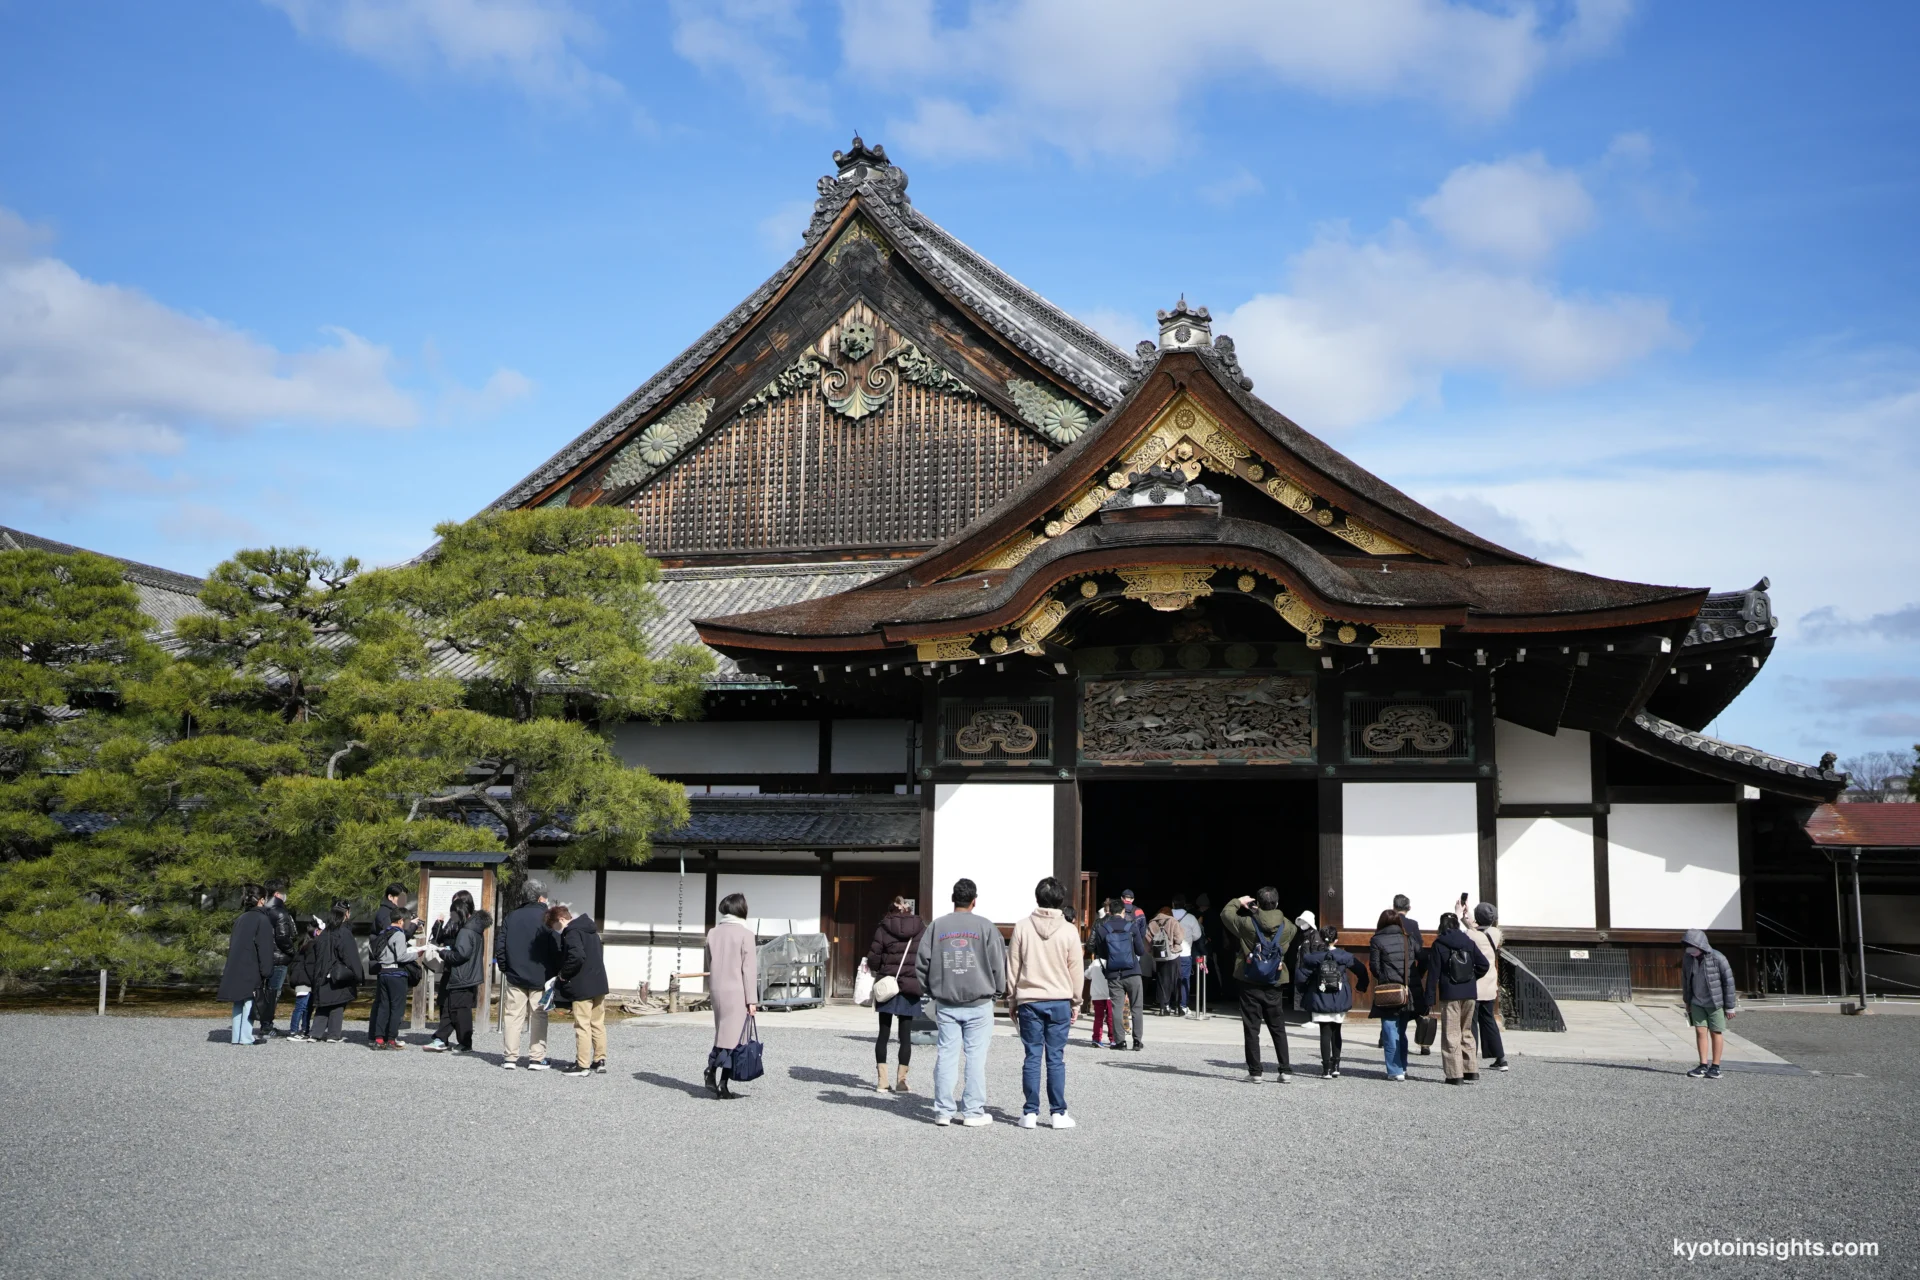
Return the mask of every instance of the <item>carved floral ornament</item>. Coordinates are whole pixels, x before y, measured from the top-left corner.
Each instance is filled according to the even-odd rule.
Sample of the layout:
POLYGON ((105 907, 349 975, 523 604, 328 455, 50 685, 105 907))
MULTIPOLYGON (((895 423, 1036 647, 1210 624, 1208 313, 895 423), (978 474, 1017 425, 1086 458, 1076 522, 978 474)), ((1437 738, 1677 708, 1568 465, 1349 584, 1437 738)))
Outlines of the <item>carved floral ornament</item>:
POLYGON ((955 732, 954 743, 959 750, 970 755, 982 755, 992 750, 997 744, 1005 755, 1024 755, 1034 750, 1039 740, 1038 730, 1026 723, 1019 710, 1006 708, 977 711, 967 724, 955 732))
MULTIPOLYGON (((1361 520, 1334 507, 1287 476, 1272 474, 1251 447, 1183 394, 1117 462, 1099 487, 1077 496, 1045 521, 1039 533, 1027 528, 993 549, 985 559, 964 571, 1014 567, 1047 541, 1062 536, 1099 511, 1114 491, 1126 489, 1130 476, 1158 467, 1182 472, 1191 483, 1206 469, 1243 478, 1277 502, 1361 550, 1374 555, 1408 555, 1413 551, 1361 520)), ((1085 424, 1073 427, 1072 434, 1058 439, 1043 423, 1047 393, 1033 383, 1008 383, 1023 416, 1051 439, 1063 444, 1078 436, 1085 424)))
POLYGON ((1387 706, 1382 710, 1378 719, 1364 727, 1361 733, 1362 744, 1370 751, 1382 754, 1390 754, 1409 746, 1421 752, 1434 753, 1445 751, 1453 745, 1456 735, 1454 729, 1439 718, 1430 706, 1409 704, 1387 706))

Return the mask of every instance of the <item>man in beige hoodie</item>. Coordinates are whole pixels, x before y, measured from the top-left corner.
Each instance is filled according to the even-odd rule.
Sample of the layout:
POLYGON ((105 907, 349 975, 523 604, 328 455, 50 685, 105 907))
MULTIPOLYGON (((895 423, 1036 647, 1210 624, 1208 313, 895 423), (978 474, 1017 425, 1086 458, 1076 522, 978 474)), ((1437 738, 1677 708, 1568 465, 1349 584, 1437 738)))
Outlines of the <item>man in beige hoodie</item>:
POLYGON ((1084 979, 1083 943, 1076 928, 1064 919, 1065 888, 1055 877, 1046 877, 1035 888, 1037 909, 1015 926, 1007 958, 1007 987, 1009 1003, 1024 1046, 1023 1082, 1025 1097, 1021 1128, 1037 1128, 1043 1053, 1051 1128, 1070 1128, 1076 1125, 1068 1113, 1065 1092, 1064 1048, 1080 1002, 1084 979))

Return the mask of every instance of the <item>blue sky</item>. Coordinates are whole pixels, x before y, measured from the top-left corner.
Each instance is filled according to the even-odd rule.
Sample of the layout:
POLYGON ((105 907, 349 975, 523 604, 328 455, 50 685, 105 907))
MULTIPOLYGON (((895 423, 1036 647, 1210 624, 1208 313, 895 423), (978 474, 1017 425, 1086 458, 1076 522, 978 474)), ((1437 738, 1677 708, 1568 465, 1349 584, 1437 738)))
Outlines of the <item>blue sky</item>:
POLYGON ((817 178, 856 126, 909 171, 916 205, 1046 296, 1129 345, 1182 289, 1236 338, 1258 393, 1379 473, 1490 537, 1588 572, 1730 590, 1771 575, 1783 644, 1717 733, 1800 756, 1904 747, 1920 739, 1920 306, 1920 103, 1909 74, 1920 12, 1905 5, 1221 1, 1200 8, 1130 0, 687 0, 209 0, 191 5, 0 0, 0 524, 198 573, 240 545, 306 544, 383 563, 425 546, 434 521, 471 515, 616 402, 746 294, 796 246, 817 178))

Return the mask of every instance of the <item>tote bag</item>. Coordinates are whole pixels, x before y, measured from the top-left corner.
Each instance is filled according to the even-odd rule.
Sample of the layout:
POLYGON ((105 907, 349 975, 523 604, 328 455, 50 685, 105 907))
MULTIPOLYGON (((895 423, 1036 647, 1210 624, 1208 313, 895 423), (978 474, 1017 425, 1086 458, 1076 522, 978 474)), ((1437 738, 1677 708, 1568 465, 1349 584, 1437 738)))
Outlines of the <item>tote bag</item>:
POLYGON ((874 978, 867 961, 864 957, 860 962, 855 978, 853 995, 856 1005, 867 1006, 873 1004, 874 978))
POLYGON ((763 1046, 757 1036, 757 1020, 750 1017, 743 1031, 743 1040, 732 1052, 731 1078, 736 1081, 743 1082, 755 1080, 764 1073, 763 1046))

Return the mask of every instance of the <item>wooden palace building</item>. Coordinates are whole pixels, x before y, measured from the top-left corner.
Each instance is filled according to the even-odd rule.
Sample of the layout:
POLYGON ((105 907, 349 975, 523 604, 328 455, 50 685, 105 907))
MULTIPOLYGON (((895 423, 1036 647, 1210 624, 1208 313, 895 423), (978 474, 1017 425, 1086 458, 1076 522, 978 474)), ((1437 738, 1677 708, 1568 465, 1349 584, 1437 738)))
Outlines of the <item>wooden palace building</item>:
POLYGON ((1559 568, 1503 548, 1428 510, 1259 399, 1203 307, 1161 312, 1160 340, 1126 354, 1004 274, 912 205, 904 172, 857 138, 825 179, 800 252, 714 328, 494 505, 624 504, 666 569, 656 641, 698 638, 721 656, 700 722, 623 725, 614 736, 623 758, 689 785, 694 821, 663 839, 645 870, 582 876, 559 891, 597 910, 616 987, 694 968, 719 895, 745 891, 762 933, 821 930, 833 937, 836 981, 847 986, 885 900, 904 890, 932 915, 960 875, 979 882, 984 912, 1009 923, 1031 908, 1033 883, 1050 873, 1101 897, 1130 887, 1150 909, 1179 893, 1222 901, 1273 882, 1286 906, 1364 935, 1397 892, 1428 927, 1461 893, 1497 904, 1510 942, 1537 942, 1656 986, 1691 926, 1733 946, 1752 941, 1766 888, 1755 866, 1766 836, 1842 790, 1845 776, 1701 734, 1753 678, 1775 643, 1766 583, 1730 593, 1619 581, 1559 568))

